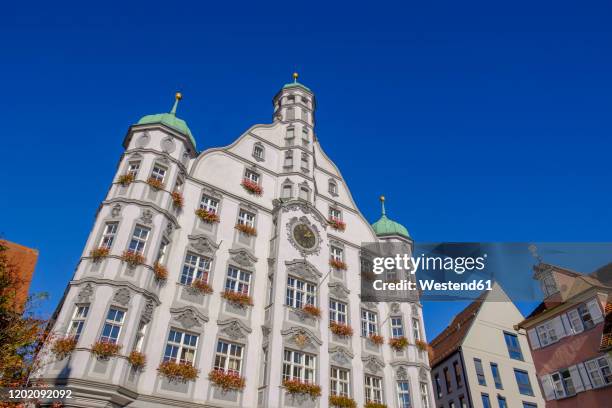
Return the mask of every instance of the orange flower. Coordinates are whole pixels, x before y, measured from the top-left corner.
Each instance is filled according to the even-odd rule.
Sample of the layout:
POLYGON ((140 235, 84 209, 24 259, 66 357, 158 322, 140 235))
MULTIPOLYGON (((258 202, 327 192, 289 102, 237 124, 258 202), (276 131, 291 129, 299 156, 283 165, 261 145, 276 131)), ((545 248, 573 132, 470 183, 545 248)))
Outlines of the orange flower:
POLYGON ((331 217, 330 217, 328 221, 331 227, 336 230, 340 231, 344 231, 346 228, 346 223, 341 220, 337 218, 331 217))
POLYGON ((198 378, 199 371, 189 363, 177 363, 173 361, 165 361, 159 365, 157 370, 162 376, 166 377, 169 381, 174 382, 183 382, 192 381, 198 378))
POLYGON ((158 281, 162 281, 166 280, 168 275, 168 271, 166 267, 157 262, 153 265, 153 270, 155 277, 158 281))
POLYGON ((320 385, 308 383, 293 379, 288 381, 287 379, 283 381, 283 385, 287 392, 293 395, 299 394, 304 395, 309 395, 313 400, 321 395, 321 389, 320 385))
POLYGON ((143 255, 140 254, 136 252, 128 250, 127 250, 123 252, 122 256, 122 260, 127 263, 130 267, 134 267, 143 264, 145 260, 143 256, 143 255))
POLYGON ((117 355, 121 348, 121 345, 107 341, 98 341, 91 346, 91 352, 98 357, 103 359, 115 356, 117 355))
POLYGON ((208 379, 216 386, 220 388, 224 391, 228 391, 233 390, 238 391, 244 389, 245 385, 245 379, 237 373, 233 372, 227 372, 223 370, 217 369, 213 369, 209 374, 208 379))
POLYGON ((160 190, 164 188, 164 184, 159 180, 155 178, 151 177, 150 176, 147 180, 147 184, 148 184, 153 188, 157 190, 160 190))
POLYGON ((133 174, 123 174, 125 175, 120 175, 118 179, 118 182, 124 186, 124 187, 130 184, 134 181, 134 177, 133 174))
POLYGON ((335 269, 340 270, 346 270, 347 268, 347 264, 339 260, 332 258, 331 258, 329 262, 330 266, 331 266, 335 269))
POLYGON ((339 408, 356 408, 357 406, 356 402, 351 398, 347 396, 337 395, 330 395, 329 399, 329 403, 330 407, 339 408))
POLYGON ((330 324, 330 331, 335 334, 339 336, 346 337, 351 337, 353 334, 353 329, 348 325, 332 321, 330 324))
POLYGON ((263 188, 258 184, 247 178, 244 178, 241 184, 243 188, 252 194, 253 194, 257 196, 261 196, 263 192, 263 188))
POLYGON ((203 294, 209 294, 213 292, 212 288, 208 283, 201 279, 196 279, 192 282, 191 286, 198 291, 203 294))
POLYGON ((90 256, 94 262, 97 262, 109 255, 110 250, 108 248, 104 247, 100 247, 94 249, 90 251, 90 256))
POLYGON ((203 221, 209 223, 218 223, 219 221, 219 217, 215 212, 209 211, 201 208, 195 210, 195 214, 203 221))
POLYGON ((416 339, 415 344, 419 350, 424 351, 426 351, 428 346, 426 342, 421 340, 417 340, 416 339))
POLYGON ((51 347, 51 351, 60 361, 72 353, 72 351, 76 348, 77 342, 76 337, 72 336, 68 336, 56 339, 51 347))
POLYGON ((256 236, 257 234, 257 230, 253 227, 249 225, 243 224, 236 224, 235 228, 240 231, 250 236, 256 236))
POLYGON ((302 309, 303 311, 312 316, 318 318, 321 316, 321 310, 317 307, 313 305, 309 304, 307 304, 302 307, 302 309))
POLYGON ((407 347, 409 343, 407 338, 402 336, 403 337, 394 338, 390 339, 389 342, 390 347, 397 351, 401 351, 406 347, 407 347))
POLYGON ((243 293, 226 290, 222 293, 222 297, 228 301, 236 305, 241 307, 252 306, 253 304, 252 298, 248 295, 243 293))
POLYGON ((171 196, 173 201, 173 205, 179 209, 183 207, 184 201, 183 195, 179 192, 177 191, 175 191, 171 193, 171 196))
POLYGON ((384 344, 384 338, 381 336, 376 334, 372 334, 369 336, 369 340, 373 343, 377 345, 381 345, 384 344))
POLYGON ((135 350, 130 353, 128 357, 128 359, 129 363, 136 369, 141 369, 145 366, 146 362, 146 356, 142 353, 135 350))
POLYGON ((364 404, 364 408, 387 408, 387 405, 385 404, 375 402, 371 401, 369 401, 364 404))

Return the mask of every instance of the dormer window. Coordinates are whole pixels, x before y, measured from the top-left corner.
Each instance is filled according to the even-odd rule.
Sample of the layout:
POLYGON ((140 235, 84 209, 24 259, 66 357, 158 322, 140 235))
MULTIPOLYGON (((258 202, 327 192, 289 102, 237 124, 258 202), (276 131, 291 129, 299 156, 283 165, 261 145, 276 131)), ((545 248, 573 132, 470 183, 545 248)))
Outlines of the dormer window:
POLYGON ((540 282, 542 291, 546 298, 558 292, 557 285, 552 272, 548 271, 543 274, 540 278, 540 282))
POLYGON ((264 148, 262 144, 258 142, 259 143, 255 143, 253 150, 253 154, 252 154, 255 159, 259 161, 263 161, 264 159, 264 148))

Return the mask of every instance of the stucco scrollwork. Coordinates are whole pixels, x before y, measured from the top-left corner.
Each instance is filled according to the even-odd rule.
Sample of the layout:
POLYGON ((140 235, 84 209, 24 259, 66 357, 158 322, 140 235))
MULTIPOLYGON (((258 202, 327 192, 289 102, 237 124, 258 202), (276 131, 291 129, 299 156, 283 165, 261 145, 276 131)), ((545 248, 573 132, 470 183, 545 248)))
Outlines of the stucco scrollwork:
POLYGON ((338 282, 328 283, 329 291, 330 295, 338 299, 342 299, 343 300, 347 299, 350 292, 342 283, 338 282))
POLYGON ((139 135, 139 136, 136 140, 136 146, 141 148, 147 146, 150 140, 150 137, 148 132, 146 131, 139 135))
POLYGON ((322 344, 322 341, 311 331, 305 328, 292 327, 282 331, 281 334, 289 344, 292 344, 300 349, 304 349, 308 348, 315 349, 322 344))
POLYGON ((406 369, 404 366, 400 366, 396 371, 396 378, 399 380, 404 380, 408 379, 408 374, 406 369))
POLYGON ((123 306, 127 306, 131 298, 131 293, 129 289, 125 288, 119 288, 115 293, 113 297, 113 302, 117 303, 123 306))
POLYGON ((427 370, 422 367, 419 370, 419 376, 420 380, 424 381, 428 381, 428 374, 427 370))
POLYGON ((214 254, 219 247, 220 246, 205 235, 200 234, 198 235, 192 235, 188 236, 189 241, 189 245, 192 249, 201 254, 211 256, 214 254))
POLYGON ((381 371, 384 367, 384 362, 377 357, 370 355, 371 356, 362 357, 362 361, 364 366, 364 369, 369 372, 375 374, 381 371))
POLYGON ((171 137, 167 137, 162 140, 161 145, 162 151, 166 152, 167 153, 171 153, 175 151, 176 146, 172 138, 171 137))
POLYGON ((287 268, 287 273, 294 276, 305 279, 310 281, 317 282, 322 275, 312 264, 305 260, 296 259, 291 261, 286 261, 285 264, 287 268))
POLYGON ((292 211, 300 211, 305 214, 309 214, 313 216, 321 226, 324 230, 326 228, 328 223, 324 216, 315 208, 309 203, 307 201, 295 199, 287 202, 283 202, 279 201, 278 204, 282 209, 283 214, 284 213, 292 211))
POLYGON ((257 258, 246 249, 242 248, 240 249, 229 249, 231 260, 240 266, 247 267, 253 267, 257 261, 257 258))
POLYGON ((400 307, 399 303, 395 302, 394 302, 390 304, 390 308, 391 312, 395 313, 399 313, 400 311, 400 307))
POLYGON ((331 356, 331 360, 338 364, 343 365, 350 365, 353 357, 354 357, 352 353, 343 347, 338 346, 328 349, 331 356))
POLYGON ((92 285, 88 283, 82 288, 80 290, 77 295, 78 302, 85 303, 90 303, 94 292, 93 286, 92 285))
POLYGON ((236 319, 230 319, 232 320, 218 321, 217 323, 220 328, 220 332, 235 340, 238 339, 245 339, 251 331, 251 329, 243 323, 236 319))
POLYGON ((144 223, 148 225, 152 224, 152 221, 154 214, 151 210, 147 209, 144 209, 141 214, 140 220, 144 223))
POLYGON ((142 320, 146 322, 150 322, 152 319, 152 315, 154 310, 156 306, 152 300, 148 300, 145 305, 144 308, 142 315, 142 320))
POLYGON ((208 321, 208 318, 190 307, 182 307, 184 308, 172 309, 170 311, 174 320, 186 329, 191 329, 195 327, 201 328, 206 321, 208 321))

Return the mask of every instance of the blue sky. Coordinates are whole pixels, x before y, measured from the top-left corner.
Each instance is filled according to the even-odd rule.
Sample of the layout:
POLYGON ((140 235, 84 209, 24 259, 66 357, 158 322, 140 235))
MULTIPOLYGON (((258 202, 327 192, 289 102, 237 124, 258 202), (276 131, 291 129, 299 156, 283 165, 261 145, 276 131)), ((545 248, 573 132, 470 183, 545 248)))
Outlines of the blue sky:
MULTIPOLYGON (((53 310, 74 270, 99 205, 113 177, 126 130, 142 115, 170 110, 175 90, 185 93, 178 113, 187 120, 201 148, 228 144, 252 124, 271 121, 271 98, 296 69, 318 97, 317 134, 326 152, 339 165, 363 213, 373 222, 379 217, 378 195, 386 194, 388 215, 404 223, 417 241, 609 241, 612 228, 611 152, 612 118, 612 6, 610 2, 443 2, 329 2, 169 3, 142 2, 105 3, 104 7, 83 3, 5 4, 0 19, 2 94, 0 99, 3 185, 0 207, 0 235, 40 250, 40 258, 32 288, 51 292, 44 311, 53 310)), ((459 309, 460 304, 428 304, 425 308, 429 337, 439 332, 459 309)))

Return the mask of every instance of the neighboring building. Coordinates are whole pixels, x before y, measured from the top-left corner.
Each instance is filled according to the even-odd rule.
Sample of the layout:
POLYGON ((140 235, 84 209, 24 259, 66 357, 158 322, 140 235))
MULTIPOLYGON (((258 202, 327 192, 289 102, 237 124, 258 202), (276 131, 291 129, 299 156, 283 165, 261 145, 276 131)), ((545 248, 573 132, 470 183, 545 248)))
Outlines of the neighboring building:
POLYGON ((455 316, 450 325, 430 343, 430 363, 432 367, 432 377, 436 406, 440 408, 519 408, 528 408, 543 407, 544 403, 536 379, 535 370, 525 335, 515 330, 513 325, 522 320, 523 316, 499 285, 495 284, 491 292, 486 292, 455 316))
POLYGON ((32 277, 38 257, 38 250, 23 246, 19 244, 4 240, 0 240, 0 245, 7 249, 3 252, 6 256, 8 264, 14 266, 17 277, 18 287, 14 288, 15 292, 15 305, 17 309, 23 308, 27 299, 30 285, 32 277))
POLYGON ((273 123, 253 126, 229 146, 197 152, 194 138, 185 122, 176 116, 177 101, 170 113, 146 116, 129 129, 124 141, 124 150, 111 186, 101 206, 76 271, 56 315, 55 334, 76 336, 79 342, 70 357, 48 364, 43 376, 51 382, 65 383, 75 391, 70 407, 114 406, 145 407, 327 407, 330 393, 351 396, 361 408, 367 400, 386 404, 388 408, 433 407, 428 357, 415 346, 415 339, 426 340, 420 303, 360 303, 360 266, 365 261, 360 249, 362 242, 390 241, 401 244, 409 254, 413 245, 406 228, 384 216, 371 226, 358 209, 339 170, 325 154, 314 133, 315 96, 308 88, 296 82, 285 85, 273 98, 273 123), (142 371, 134 370, 125 358, 96 359, 89 348, 99 340, 121 345, 124 356, 135 350, 145 353, 148 362, 142 371), (190 363, 200 371, 196 381, 171 382, 157 372, 159 364, 166 361, 190 363), (283 386, 284 379, 321 384, 322 396, 314 400, 291 397, 283 386), (224 392, 209 381, 208 374, 213 371, 237 374, 247 381, 244 390, 224 392), (377 346, 368 337, 376 333, 386 338, 404 336, 411 342, 402 352, 394 352, 387 343, 377 346), (351 338, 330 333, 330 321, 349 325, 355 331, 351 338), (312 317, 302 309, 307 304, 320 308, 321 318, 312 317), (192 286, 194 281, 211 286, 213 293, 203 294, 192 286), (166 281, 155 279, 162 266, 169 272, 166 281), (132 266, 122 258, 125 252, 137 263, 132 266), (252 301, 252 306, 236 306, 238 300, 252 301), (182 196, 182 209, 176 204, 182 196))
POLYGON ((590 275, 585 275, 557 266, 539 262, 534 268, 534 278, 539 280, 545 297, 543 302, 525 319, 516 326, 527 331, 537 373, 548 407, 554 408, 569 407, 598 407, 609 406, 612 399, 612 360, 609 353, 610 345, 610 311, 612 307, 610 295, 612 288, 609 277, 612 263, 590 275))

